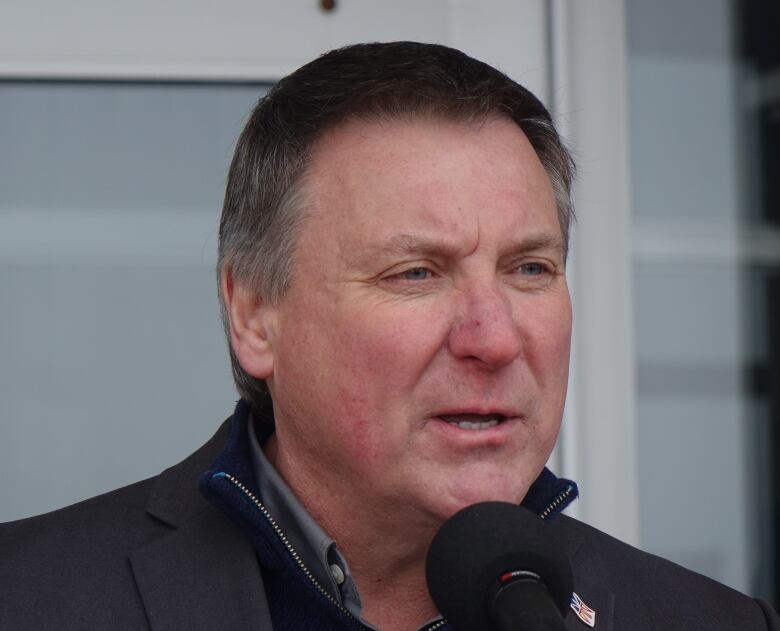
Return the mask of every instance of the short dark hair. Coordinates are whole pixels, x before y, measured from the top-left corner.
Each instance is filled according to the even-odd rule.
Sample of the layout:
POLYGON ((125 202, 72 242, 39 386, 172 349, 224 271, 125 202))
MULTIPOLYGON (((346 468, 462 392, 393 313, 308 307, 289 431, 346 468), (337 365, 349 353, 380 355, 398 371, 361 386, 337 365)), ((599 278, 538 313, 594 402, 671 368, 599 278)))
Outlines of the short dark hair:
MULTIPOLYGON (((226 268, 238 282, 252 289, 269 304, 279 300, 291 282, 296 237, 304 206, 302 180, 315 144, 325 131, 357 118, 371 119, 435 117, 458 121, 482 120, 493 115, 509 118, 520 127, 532 145, 552 183, 565 248, 573 215, 571 191, 575 165, 546 108, 532 93, 496 69, 457 50, 441 45, 402 41, 398 42, 358 44, 330 51, 280 80, 257 104, 239 138, 230 168, 220 225, 217 270, 219 278, 226 268)), ((231 347, 230 352, 234 380, 240 394, 256 412, 267 411, 270 402, 266 384, 243 371, 231 347)), ((224 325, 229 335, 224 297, 220 295, 224 325)))

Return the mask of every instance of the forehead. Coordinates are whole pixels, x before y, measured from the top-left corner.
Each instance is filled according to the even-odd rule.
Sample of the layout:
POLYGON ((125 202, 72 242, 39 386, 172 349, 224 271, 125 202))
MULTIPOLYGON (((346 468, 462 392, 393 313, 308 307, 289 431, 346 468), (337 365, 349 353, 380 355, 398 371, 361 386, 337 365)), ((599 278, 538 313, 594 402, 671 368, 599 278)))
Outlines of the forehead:
POLYGON ((480 121, 462 122, 430 118, 351 121, 327 132, 315 146, 306 179, 313 202, 312 220, 318 230, 329 229, 331 234, 357 241, 369 239, 381 232, 406 234, 426 230, 456 237, 459 232, 479 224, 483 229, 501 231, 522 231, 533 227, 549 232, 559 232, 553 192, 549 179, 532 146, 520 128, 508 118, 490 117, 480 121))
MULTIPOLYGON (((527 175, 544 170, 533 148, 520 127, 507 117, 490 116, 469 121, 454 120, 432 115, 412 115, 403 118, 383 117, 356 118, 325 131, 315 144, 310 163, 310 173, 315 173, 329 166, 336 170, 359 161, 362 167, 368 171, 379 165, 384 171, 391 162, 394 169, 402 170, 406 167, 418 172, 419 166, 413 159, 420 154, 436 155, 437 161, 428 164, 423 174, 432 176, 438 170, 462 159, 465 154, 489 153, 494 166, 501 161, 507 170, 519 175, 527 175)), ((341 171, 340 175, 348 175, 349 171, 341 171)), ((519 178, 518 184, 527 178, 519 178)))

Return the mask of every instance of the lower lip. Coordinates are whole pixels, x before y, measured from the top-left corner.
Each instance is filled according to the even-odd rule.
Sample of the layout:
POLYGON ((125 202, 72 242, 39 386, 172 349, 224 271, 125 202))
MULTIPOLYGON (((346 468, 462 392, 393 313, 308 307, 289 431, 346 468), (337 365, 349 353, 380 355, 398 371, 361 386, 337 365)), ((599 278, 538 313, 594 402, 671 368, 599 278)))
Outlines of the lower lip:
POLYGON ((520 419, 516 417, 506 418, 495 426, 479 429, 463 429, 456 424, 450 423, 439 417, 432 417, 429 421, 429 427, 449 440, 456 441, 467 446, 477 446, 481 447, 500 446, 505 443, 520 419))

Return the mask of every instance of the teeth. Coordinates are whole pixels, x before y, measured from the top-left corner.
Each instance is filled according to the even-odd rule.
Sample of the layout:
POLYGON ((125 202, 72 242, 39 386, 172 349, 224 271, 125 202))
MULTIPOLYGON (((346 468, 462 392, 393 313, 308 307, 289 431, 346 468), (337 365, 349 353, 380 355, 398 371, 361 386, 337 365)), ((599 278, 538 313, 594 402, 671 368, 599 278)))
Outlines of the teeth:
POLYGON ((468 421, 452 422, 449 423, 452 424, 462 429, 475 430, 486 429, 498 425, 499 421, 495 419, 482 422, 470 422, 468 421))
POLYGON ((441 417, 444 421, 461 429, 472 430, 478 430, 490 428, 496 426, 502 421, 504 417, 498 414, 490 415, 461 414, 455 415, 447 415, 441 417))

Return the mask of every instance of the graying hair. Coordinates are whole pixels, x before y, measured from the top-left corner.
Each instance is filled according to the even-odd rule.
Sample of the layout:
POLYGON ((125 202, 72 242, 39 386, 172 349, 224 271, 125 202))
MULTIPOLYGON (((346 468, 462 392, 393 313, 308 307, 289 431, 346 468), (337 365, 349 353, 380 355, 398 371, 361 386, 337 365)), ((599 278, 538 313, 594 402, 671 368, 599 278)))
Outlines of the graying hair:
MULTIPOLYGON (((218 278, 228 271, 233 279, 271 304, 280 301, 293 279, 296 237, 308 203, 304 180, 312 150, 324 132, 353 119, 385 119, 433 117, 456 121, 475 121, 498 115, 512 120, 522 129, 538 156, 552 183, 566 256, 571 223, 574 217, 571 190, 575 169, 572 157, 556 130, 548 111, 532 93, 490 66, 449 47, 412 42, 358 44, 331 51, 283 78, 259 101, 238 140, 229 172, 220 225, 217 268, 218 278)), ((230 354, 233 373, 238 392, 260 416, 268 417, 270 399, 265 383, 244 372, 231 347, 230 354)), ((223 296, 219 293, 223 322, 229 340, 229 325, 223 296)))

